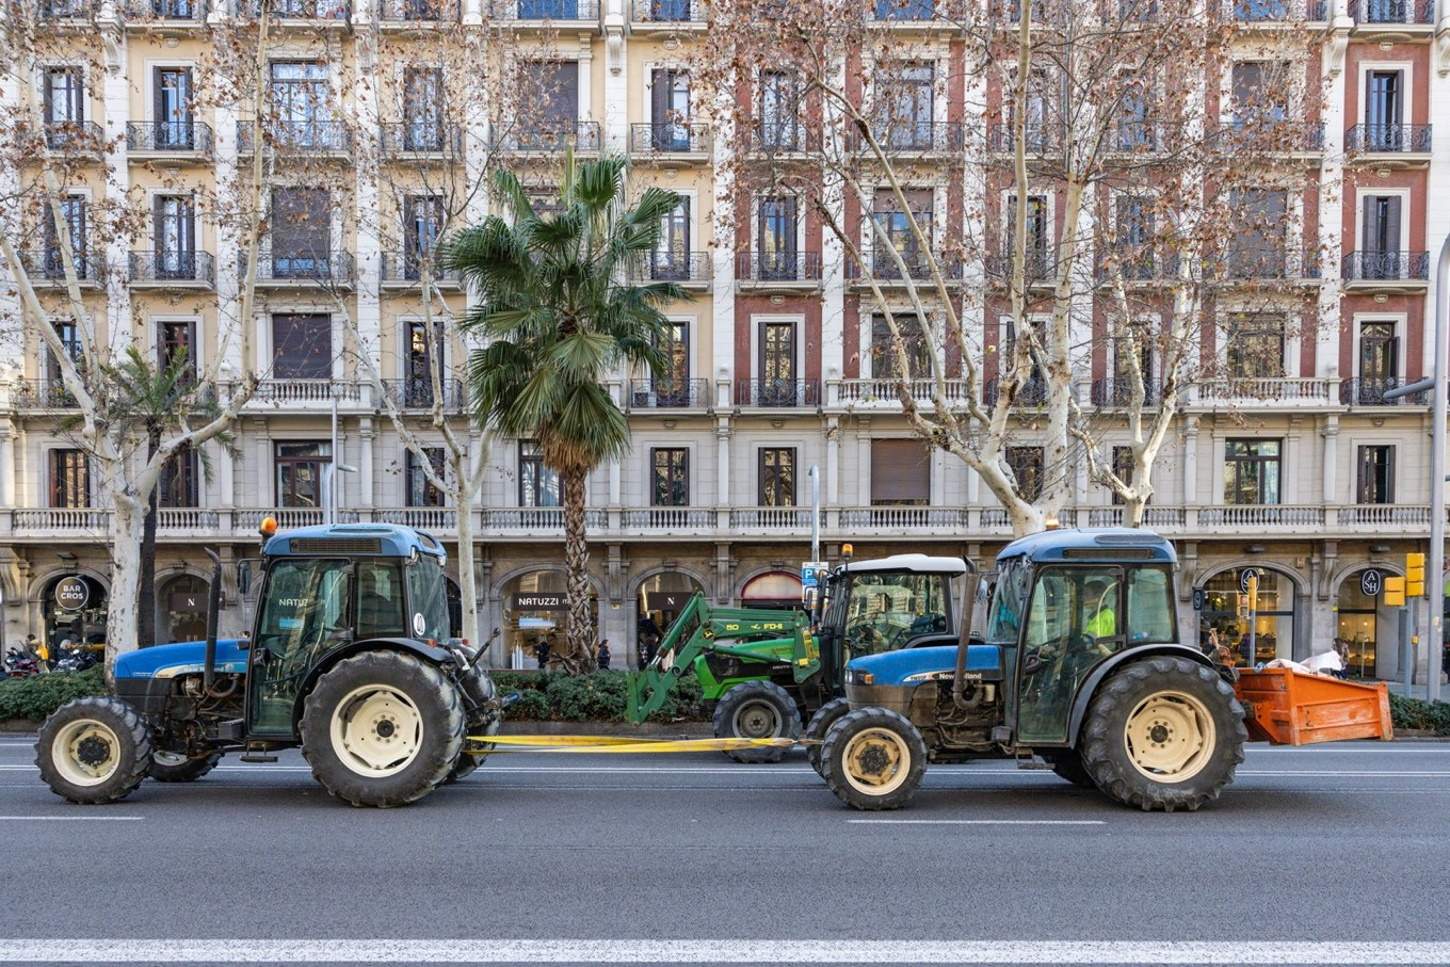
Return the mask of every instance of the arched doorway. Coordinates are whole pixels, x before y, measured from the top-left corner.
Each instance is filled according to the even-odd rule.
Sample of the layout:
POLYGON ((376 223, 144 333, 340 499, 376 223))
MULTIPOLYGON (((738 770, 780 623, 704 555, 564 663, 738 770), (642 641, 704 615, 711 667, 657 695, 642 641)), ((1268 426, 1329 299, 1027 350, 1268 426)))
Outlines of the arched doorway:
POLYGON ((770 571, 755 576, 746 582, 741 591, 742 606, 752 608, 776 608, 785 609, 800 608, 802 604, 802 585, 799 575, 786 571, 770 571))
POLYGON ((84 574, 60 575, 49 582, 42 591, 41 602, 46 642, 53 658, 58 656, 60 643, 67 639, 80 643, 104 643, 108 597, 106 589, 96 579, 84 574))
MULTIPOLYGON (((209 585, 206 580, 189 574, 183 574, 164 582, 157 597, 155 625, 158 643, 202 640, 205 636, 209 585)), ((142 646, 152 643, 143 641, 142 646)))
POLYGON ((1354 678, 1378 679, 1379 643, 1382 639, 1387 645, 1393 641, 1393 615, 1389 613, 1380 614, 1380 597, 1366 594, 1364 576, 1367 571, 1376 569, 1383 577, 1384 571, 1380 569, 1362 568, 1346 576, 1341 583, 1336 600, 1337 607, 1335 647, 1345 662, 1346 672, 1354 678))
MULTIPOLYGON (((503 617, 501 628, 502 648, 494 653, 505 666, 514 669, 533 669, 539 667, 539 660, 557 654, 565 644, 568 632, 568 610, 566 592, 566 574, 556 570, 538 570, 519 575, 504 585, 501 601, 503 617)), ((598 628, 598 596, 591 593, 591 619, 593 627, 598 628)))
MULTIPOLYGON (((1254 628, 1254 662, 1258 664, 1278 658, 1293 658, 1296 584, 1288 574, 1255 564, 1254 568, 1260 575, 1257 613, 1254 628)), ((1204 605, 1200 617, 1200 645, 1207 647, 1210 631, 1216 632, 1218 644, 1232 648, 1241 662, 1247 650, 1249 626, 1246 610, 1246 595, 1242 592, 1243 568, 1236 567, 1217 573, 1203 585, 1204 605)))
POLYGON ((703 590, 700 584, 688 574, 675 571, 665 571, 653 575, 643 580, 637 589, 635 651, 637 662, 641 667, 653 658, 660 640, 668 631, 693 594, 703 590))

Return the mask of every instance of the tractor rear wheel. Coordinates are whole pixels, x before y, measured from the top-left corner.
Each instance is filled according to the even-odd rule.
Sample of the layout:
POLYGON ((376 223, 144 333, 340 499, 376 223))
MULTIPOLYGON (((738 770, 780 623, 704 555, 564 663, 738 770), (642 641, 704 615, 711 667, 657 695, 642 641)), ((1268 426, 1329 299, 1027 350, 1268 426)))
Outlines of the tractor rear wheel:
POLYGON ((877 707, 854 709, 839 717, 828 731, 821 747, 821 774, 834 794, 848 805, 861 810, 884 810, 901 808, 910 801, 923 780, 928 752, 923 737, 909 720, 895 711, 877 707))
MULTIPOLYGON (((756 739, 783 738, 798 739, 801 734, 801 721, 795 701, 785 689, 769 681, 758 680, 745 682, 730 689, 717 704, 713 718, 714 735, 718 738, 749 738, 756 739)), ((770 763, 782 761, 786 750, 780 747, 760 747, 724 752, 729 758, 742 763, 770 763)))
POLYGON ((168 752, 158 749, 153 752, 148 774, 151 778, 161 782, 187 782, 196 781, 208 773, 218 764, 222 757, 220 751, 189 758, 181 754, 168 752))
POLYGON ((1068 750, 1059 754, 1051 760, 1052 771, 1058 776, 1066 781, 1082 788, 1096 788, 1096 784, 1083 766, 1079 753, 1075 750, 1068 750))
POLYGON ((1247 738, 1243 709, 1230 686, 1214 670, 1185 658, 1157 656, 1135 661, 1113 674, 1095 693, 1077 745, 1084 768, 1100 790, 1118 802, 1147 810, 1195 809, 1216 798, 1233 779, 1247 738))
POLYGON ((356 806, 390 807, 407 804, 423 797, 448 778, 457 763, 464 739, 464 715, 456 688, 438 669, 409 654, 390 651, 370 651, 341 661, 324 673, 305 701, 301 723, 302 751, 316 778, 332 795, 356 806))
POLYGON ((43 779, 56 794, 71 802, 81 804, 99 804, 119 801, 136 789, 143 780, 152 761, 152 746, 148 726, 133 707, 124 701, 113 697, 86 697, 70 701, 55 711, 41 726, 36 746, 36 763, 43 779))
POLYGON ((807 741, 806 750, 807 759, 819 776, 822 772, 821 743, 832 725, 842 716, 850 710, 849 700, 842 698, 838 698, 826 703, 812 716, 803 734, 803 739, 807 741))
MULTIPOLYGON (((462 751, 445 781, 445 785, 454 783, 469 775, 481 765, 487 757, 487 751, 492 751, 495 746, 489 742, 486 751, 479 754, 462 751)), ((502 723, 496 718, 486 726, 478 726, 470 725, 467 730, 468 736, 481 735, 496 735, 502 723)))

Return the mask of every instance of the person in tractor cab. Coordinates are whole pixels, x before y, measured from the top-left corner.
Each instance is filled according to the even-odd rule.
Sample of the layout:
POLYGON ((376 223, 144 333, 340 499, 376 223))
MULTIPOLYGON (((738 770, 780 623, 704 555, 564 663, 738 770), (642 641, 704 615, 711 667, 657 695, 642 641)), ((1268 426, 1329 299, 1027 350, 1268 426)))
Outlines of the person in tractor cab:
POLYGON ((1118 592, 1117 582, 1102 578, 1096 578, 1085 587, 1084 604, 1088 616, 1083 627, 1084 633, 1097 640, 1113 638, 1117 634, 1116 603, 1118 592))

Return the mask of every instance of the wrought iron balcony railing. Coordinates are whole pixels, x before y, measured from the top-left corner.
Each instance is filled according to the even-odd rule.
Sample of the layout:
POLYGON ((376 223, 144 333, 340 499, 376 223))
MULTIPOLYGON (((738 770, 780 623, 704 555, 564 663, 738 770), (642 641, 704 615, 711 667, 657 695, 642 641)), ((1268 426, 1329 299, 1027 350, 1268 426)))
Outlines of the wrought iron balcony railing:
POLYGON ((127 122, 127 147, 129 152, 137 153, 210 155, 213 149, 213 134, 210 126, 202 122, 186 119, 186 120, 127 122))
POLYGON ((1127 283, 1162 281, 1175 278, 1179 271, 1179 259, 1177 253, 1170 252, 1160 253, 1152 247, 1123 246, 1115 258, 1109 258, 1107 253, 1100 251, 1096 253, 1094 263, 1094 277, 1100 283, 1115 282, 1118 275, 1127 283))
POLYGON ((142 21, 149 20, 165 21, 172 24, 180 23, 204 24, 207 14, 207 0, 126 0, 124 8, 126 17, 130 20, 142 21))
MULTIPOLYGON (((295 252, 279 252, 263 247, 258 253, 257 280, 263 283, 288 283, 330 286, 351 284, 354 276, 354 262, 352 254, 346 251, 311 251, 301 248, 295 252)), ((239 271, 244 277, 247 270, 246 255, 244 251, 239 253, 239 271)))
POLYGON ((692 408, 709 406, 710 401, 707 379, 668 379, 659 378, 651 380, 634 380, 629 385, 629 407, 633 409, 692 408))
POLYGON ((1205 261, 1205 273, 1220 280, 1261 280, 1284 279, 1316 280, 1321 278, 1320 254, 1317 249, 1294 249, 1276 246, 1246 246, 1232 249, 1219 258, 1205 261))
POLYGON ((690 252, 652 252, 634 262, 629 269, 630 278, 637 281, 650 281, 673 282, 684 284, 709 282, 713 274, 711 254, 707 251, 690 252))
POLYGON ((1345 150, 1347 154, 1372 153, 1429 153, 1432 146, 1432 125, 1390 124, 1357 124, 1348 130, 1345 137, 1345 150))
POLYGON ((873 19, 877 21, 931 21, 938 15, 938 0, 875 0, 870 12, 873 19))
POLYGON ((630 152, 637 154, 660 153, 691 154, 709 154, 712 145, 711 127, 707 124, 684 121, 668 122, 636 123, 630 125, 630 152))
MULTIPOLYGON (((960 122, 949 122, 926 120, 884 119, 872 124, 871 134, 885 154, 962 152, 965 145, 965 125, 960 122)), ((858 129, 848 129, 847 144, 851 151, 870 152, 869 143, 858 129)))
POLYGON ((1324 151, 1324 128, 1323 123, 1284 119, 1264 116, 1254 116, 1235 119, 1230 123, 1222 125, 1212 135, 1211 145, 1223 153, 1250 150, 1268 153, 1311 153, 1324 151))
POLYGON ((387 23, 435 23, 456 22, 460 19, 461 9, 461 0, 379 0, 378 9, 379 21, 387 23))
MULTIPOLYGON (((65 276, 62 254, 59 247, 48 246, 41 248, 22 250, 20 256, 22 265, 31 278, 41 284, 64 284, 65 276)), ((92 284, 100 281, 104 268, 102 257, 87 252, 84 246, 76 246, 73 252, 73 262, 77 280, 83 284, 92 284)))
POLYGON ((1382 24, 1405 25, 1428 25, 1433 23, 1433 0, 1353 0, 1350 5, 1350 11, 1357 25, 1378 25, 1382 24))
POLYGON ((495 18, 505 21, 597 21, 599 17, 599 0, 496 0, 493 7, 495 18))
MULTIPOLYGON (((1047 384, 1045 379, 1040 377, 1031 377, 1018 385, 1013 401, 1014 406, 1045 406, 1047 395, 1047 384)), ((983 405, 990 407, 995 406, 1005 388, 1002 380, 994 378, 983 383, 983 405)))
POLYGON ((876 250, 871 246, 865 246, 861 252, 863 264, 850 259, 847 265, 847 278, 864 280, 868 274, 863 270, 869 268, 870 277, 879 282, 931 282, 934 278, 934 266, 947 281, 961 280, 963 267, 960 260, 938 253, 934 259, 921 252, 910 249, 900 252, 901 264, 889 250, 876 250))
POLYGON ((820 385, 818 380, 790 380, 748 379, 735 381, 734 399, 736 406, 785 408, 814 407, 820 404, 820 385))
POLYGON ((1426 405, 1431 402, 1429 391, 1423 391, 1396 398, 1386 399, 1384 394, 1388 391, 1404 385, 1405 381, 1395 378, 1368 378, 1361 377, 1342 380, 1340 384, 1340 403, 1349 406, 1403 406, 1426 405))
POLYGON ((736 259, 736 281, 752 283, 817 283, 822 278, 822 261, 820 252, 786 252, 770 254, 746 251, 738 253, 736 259))
MULTIPOLYGON (((380 279, 384 284, 415 285, 422 283, 425 273, 425 260, 419 253, 406 251, 399 253, 385 253, 381 254, 380 279)), ((444 268, 436 259, 431 267, 431 276, 438 284, 459 285, 462 275, 456 270, 444 268)))
POLYGON ((637 23, 674 23, 703 22, 706 18, 703 0, 631 0, 631 20, 637 23))
MULTIPOLYGON (((277 120, 268 121, 262 135, 268 149, 291 153, 347 154, 352 149, 352 136, 348 125, 342 122, 329 120, 277 120)), ((254 121, 237 121, 238 152, 249 154, 256 148, 257 126, 254 121)))
MULTIPOLYGON (((1025 151, 1030 154, 1049 154, 1060 149, 1062 140, 1061 133, 1057 126, 1051 124, 1029 125, 1024 130, 1025 151)), ((1009 154, 1015 152, 1015 131, 1010 124, 993 124, 988 129, 988 150, 997 154, 1009 154)))
POLYGON ((1298 20, 1321 22, 1327 19, 1328 7, 1326 0, 1225 0, 1228 18, 1239 23, 1268 23, 1291 22, 1298 20))
MULTIPOLYGON (((1029 245, 1024 265, 1024 278, 1028 285, 1038 285, 1054 281, 1058 266, 1054 252, 1046 248, 1040 248, 1029 245)), ((984 270, 989 279, 999 285, 1009 284, 1012 280, 1017 259, 1014 254, 988 255, 984 259, 984 270)))
POLYGON ((795 120, 783 120, 777 123, 758 123, 751 128, 751 148, 753 152, 769 155, 783 155, 807 153, 819 150, 821 143, 819 131, 795 120))
POLYGON ((67 20, 86 19, 92 17, 97 5, 91 0, 40 0, 36 10, 41 20, 67 20))
MULTIPOLYGON (((351 10, 348 0, 270 0, 268 7, 268 14, 275 18, 287 20, 311 20, 341 22, 349 22, 351 10)), ((243 15, 255 18, 260 15, 262 8, 262 0, 240 0, 240 11, 243 15)))
POLYGON ((92 153, 100 151, 105 140, 103 130, 99 123, 88 121, 57 121, 52 120, 44 122, 45 147, 51 151, 64 152, 81 152, 92 153))
POLYGON ((431 376, 416 376, 382 381, 383 392, 394 405, 402 409, 432 409, 435 399, 441 399, 445 409, 451 412, 461 412, 468 404, 469 398, 467 385, 463 380, 449 378, 441 381, 440 395, 436 395, 431 376))
MULTIPOLYGON (((1125 407, 1131 405, 1136 386, 1134 381, 1128 378, 1104 377, 1093 381, 1090 392, 1092 405, 1099 407, 1125 407)), ((1144 379, 1143 386, 1143 406, 1156 406, 1162 399, 1162 383, 1153 379, 1144 379)))
POLYGON ((394 158, 428 154, 455 156, 461 155, 463 150, 463 135, 460 127, 428 120, 417 120, 401 123, 386 123, 381 126, 380 135, 382 152, 385 156, 394 158))
POLYGON ((1428 281, 1430 260, 1428 251, 1355 251, 1344 255, 1342 267, 1342 278, 1347 281, 1428 281))
POLYGON ((22 408, 53 409, 68 409, 76 406, 76 400, 65 387, 61 379, 48 377, 39 379, 28 379, 12 382, 11 399, 15 406, 22 408))
POLYGON ((128 254, 128 279, 133 284, 212 286, 215 281, 215 270, 213 257, 210 253, 194 250, 174 251, 133 251, 128 254))
POLYGON ((508 152, 536 152, 549 153, 562 152, 569 148, 579 152, 598 152, 601 145, 601 130, 599 122, 583 120, 575 122, 553 122, 549 121, 521 122, 513 129, 494 132, 494 147, 498 150, 508 152))

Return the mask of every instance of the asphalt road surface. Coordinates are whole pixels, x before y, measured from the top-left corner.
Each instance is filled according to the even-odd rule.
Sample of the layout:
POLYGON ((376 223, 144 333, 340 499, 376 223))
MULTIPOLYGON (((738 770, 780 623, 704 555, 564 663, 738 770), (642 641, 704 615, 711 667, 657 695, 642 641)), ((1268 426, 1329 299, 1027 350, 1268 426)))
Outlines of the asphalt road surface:
POLYGON ((1450 743, 1354 743, 1300 750, 1254 746, 1221 802, 1196 814, 1142 814, 1008 761, 933 767, 913 805, 897 813, 858 813, 839 804, 798 755, 779 765, 738 766, 719 755, 574 756, 522 753, 496 757, 466 780, 404 810, 356 810, 327 797, 295 753, 270 766, 228 761, 204 780, 188 786, 147 783, 125 802, 107 807, 68 806, 40 783, 27 737, 0 735, 0 962, 254 962, 1057 963, 1450 963, 1450 743))

